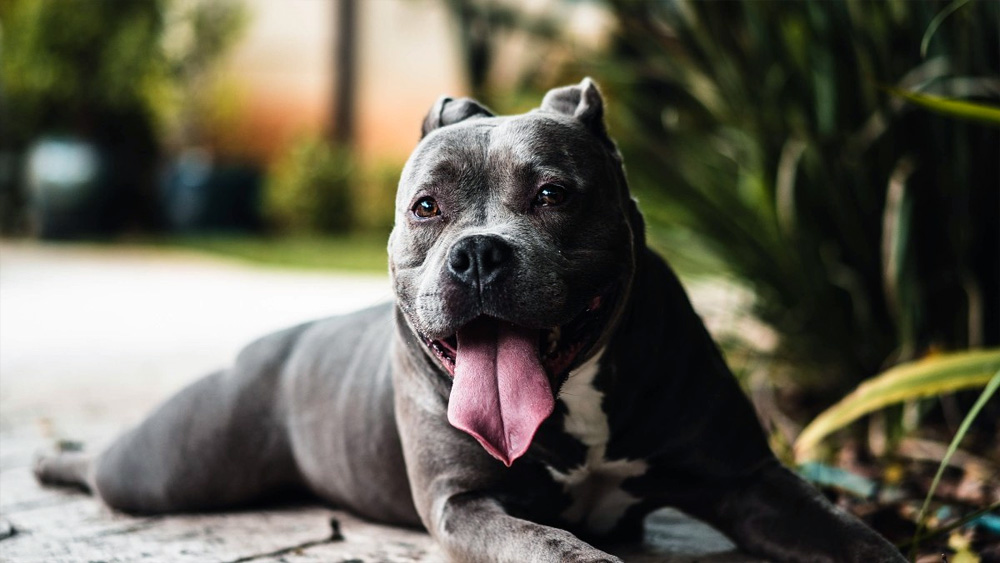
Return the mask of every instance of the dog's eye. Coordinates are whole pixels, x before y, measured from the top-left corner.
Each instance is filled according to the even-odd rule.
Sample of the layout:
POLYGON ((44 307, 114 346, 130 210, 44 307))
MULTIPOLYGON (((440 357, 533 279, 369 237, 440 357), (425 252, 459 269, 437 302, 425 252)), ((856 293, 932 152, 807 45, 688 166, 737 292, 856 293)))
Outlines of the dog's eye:
POLYGON ((568 195, 566 189, 561 186, 554 184, 545 184, 540 188, 535 197, 535 206, 547 207, 556 206, 564 203, 568 195))
POLYGON ((440 210, 438 205, 432 197, 426 196, 419 199, 411 209, 415 216, 426 219, 440 215, 440 210))

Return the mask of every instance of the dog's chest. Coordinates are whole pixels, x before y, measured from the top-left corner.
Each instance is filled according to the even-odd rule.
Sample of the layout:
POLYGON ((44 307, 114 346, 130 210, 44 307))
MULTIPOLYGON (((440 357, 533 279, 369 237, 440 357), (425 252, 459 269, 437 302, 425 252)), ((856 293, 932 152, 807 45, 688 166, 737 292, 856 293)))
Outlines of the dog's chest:
POLYGON ((641 500, 622 489, 621 485, 624 480, 641 475, 647 470, 648 466, 644 460, 607 459, 605 455, 610 432, 607 416, 602 408, 603 393, 594 387, 594 379, 598 372, 602 351, 572 373, 560 392, 559 399, 568 409, 563 423, 565 432, 583 443, 587 449, 585 462, 564 472, 548 466, 549 472, 555 481, 561 484, 565 493, 570 496, 571 503, 562 515, 567 521, 581 525, 591 532, 597 534, 607 533, 614 527, 629 508, 641 500))

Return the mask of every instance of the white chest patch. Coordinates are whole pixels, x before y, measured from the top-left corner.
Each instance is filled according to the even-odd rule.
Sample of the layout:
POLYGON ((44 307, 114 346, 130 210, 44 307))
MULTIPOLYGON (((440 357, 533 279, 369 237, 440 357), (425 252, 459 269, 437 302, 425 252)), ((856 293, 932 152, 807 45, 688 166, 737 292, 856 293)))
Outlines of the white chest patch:
POLYGON ((560 391, 559 398, 565 405, 568 411, 564 423, 565 431, 581 441, 588 448, 585 462, 565 473, 549 467, 549 472, 555 480, 563 484, 564 491, 571 496, 572 503, 561 515, 569 521, 582 524, 590 531, 597 534, 609 532, 629 508, 640 500, 621 489, 620 485, 625 479, 641 475, 649 468, 644 460, 606 460, 605 453, 610 431, 606 416, 601 407, 604 394, 592 386, 598 371, 598 363, 605 350, 601 350, 592 358, 572 372, 560 391))

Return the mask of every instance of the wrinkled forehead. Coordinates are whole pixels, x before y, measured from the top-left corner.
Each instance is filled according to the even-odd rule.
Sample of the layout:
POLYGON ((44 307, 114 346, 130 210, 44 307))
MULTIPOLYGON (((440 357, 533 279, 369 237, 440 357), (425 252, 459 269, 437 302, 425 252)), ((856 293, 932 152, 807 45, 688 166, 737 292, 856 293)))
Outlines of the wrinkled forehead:
POLYGON ((549 172, 560 175, 582 175, 586 166, 599 156, 600 146, 583 127, 573 120, 557 115, 536 112, 523 115, 472 119, 436 130, 423 139, 407 163, 402 176, 401 188, 444 174, 498 167, 513 170, 529 170, 535 173, 549 172))

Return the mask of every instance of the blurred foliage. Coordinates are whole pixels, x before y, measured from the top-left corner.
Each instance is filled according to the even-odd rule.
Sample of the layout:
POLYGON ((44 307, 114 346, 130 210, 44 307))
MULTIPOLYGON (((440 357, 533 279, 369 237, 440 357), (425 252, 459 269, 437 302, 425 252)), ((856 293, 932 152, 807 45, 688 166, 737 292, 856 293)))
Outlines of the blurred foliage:
POLYGON ((214 0, 210 2, 194 0, 170 0, 165 13, 165 28, 161 43, 164 58, 174 85, 163 107, 163 122, 167 125, 165 135, 175 144, 206 143, 209 136, 223 135, 236 117, 233 112, 238 96, 216 71, 218 62, 238 42, 249 23, 249 12, 240 0, 214 0))
POLYGON ((183 89, 197 89, 196 81, 235 41, 246 22, 246 11, 235 1, 204 2, 157 0, 73 0, 59 1, 13 0, 0 4, 0 19, 3 23, 1 72, 4 104, 9 104, 5 137, 25 144, 41 132, 60 131, 89 136, 99 135, 107 124, 131 119, 144 121, 149 128, 160 124, 176 105, 183 89))
MULTIPOLYGON (((0 3, 0 108, 5 132, 0 137, 0 152, 16 166, 18 155, 41 136, 62 135, 94 143, 110 161, 111 175, 105 188, 116 207, 112 229, 123 226, 153 227, 157 224, 155 170, 165 137, 187 142, 199 139, 190 132, 202 122, 198 108, 205 105, 206 78, 215 63, 234 42, 246 21, 246 12, 238 1, 197 2, 190 0, 68 0, 60 1, 8 0, 0 3)), ((2 182, 3 230, 10 230, 25 199, 14 174, 2 182)))
POLYGON ((288 151, 279 157, 271 168, 265 188, 264 215, 269 222, 281 231, 299 230, 304 232, 327 233, 347 232, 353 227, 356 219, 356 209, 351 197, 350 186, 355 167, 353 158, 348 150, 334 147, 319 138, 303 138, 292 143, 288 151))
POLYGON ((957 100, 936 96, 905 91, 889 87, 887 91, 912 103, 942 114, 962 119, 967 119, 1000 126, 1000 107, 957 100))
POLYGON ((370 164, 362 163, 359 177, 352 186, 358 217, 358 230, 363 232, 380 233, 387 236, 393 226, 395 218, 395 199, 397 188, 403 165, 402 163, 386 161, 378 161, 370 164))
POLYGON ((394 215, 394 197, 401 167, 387 163, 370 165, 361 162, 353 152, 316 137, 302 137, 292 143, 271 167, 265 189, 264 214, 269 223, 281 233, 331 233, 362 232, 387 234, 392 226, 394 215))
POLYGON ((138 119, 151 119, 153 100, 167 78, 157 46, 163 29, 162 2, 155 0, 123 3, 104 0, 57 2, 15 0, 0 4, 0 17, 4 28, 0 71, 4 92, 4 102, 12 108, 8 115, 5 138, 25 143, 41 132, 53 130, 89 134, 100 128, 106 116, 134 115, 138 119))
POLYGON ((508 84, 498 87, 496 73, 498 64, 505 54, 505 47, 513 36, 518 36, 531 42, 533 48, 548 52, 555 49, 561 41, 563 28, 555 15, 548 13, 530 13, 511 3, 492 0, 442 0, 452 20, 458 43, 461 60, 470 96, 488 105, 498 102, 500 97, 521 95, 522 101, 528 104, 522 109, 527 110, 537 103, 535 92, 526 93, 551 61, 545 57, 537 55, 526 60, 520 60, 519 85, 508 84))
POLYGON ((942 20, 928 41, 926 60, 919 51, 930 22, 948 5, 944 2, 644 2, 605 0, 617 26, 610 48, 598 60, 566 69, 566 74, 592 73, 609 96, 609 120, 652 231, 686 229, 738 279, 756 290, 755 313, 782 335, 775 357, 795 367, 795 382, 826 404, 889 365, 918 357, 929 351, 1000 343, 1000 239, 997 235, 1000 180, 995 162, 1000 143, 1000 129, 932 113, 890 95, 884 88, 995 105, 1000 96, 998 2, 970 2, 942 20))
POLYGON ((364 233, 341 236, 294 234, 285 237, 209 234, 173 236, 151 240, 139 240, 134 242, 200 251, 224 257, 263 265, 312 270, 346 270, 384 274, 387 270, 386 236, 382 233, 364 233))

